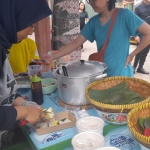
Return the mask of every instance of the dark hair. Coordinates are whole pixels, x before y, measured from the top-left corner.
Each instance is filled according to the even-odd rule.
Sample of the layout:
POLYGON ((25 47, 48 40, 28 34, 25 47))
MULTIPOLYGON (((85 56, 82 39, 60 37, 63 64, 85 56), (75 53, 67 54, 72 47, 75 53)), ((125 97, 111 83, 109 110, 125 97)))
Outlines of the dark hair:
POLYGON ((114 7, 115 9, 115 6, 116 0, 109 0, 108 3, 108 10, 111 11, 114 7))
POLYGON ((83 3, 84 5, 83 13, 84 11, 85 13, 85 4, 82 2, 80 2, 79 5, 80 8, 80 4, 83 3))

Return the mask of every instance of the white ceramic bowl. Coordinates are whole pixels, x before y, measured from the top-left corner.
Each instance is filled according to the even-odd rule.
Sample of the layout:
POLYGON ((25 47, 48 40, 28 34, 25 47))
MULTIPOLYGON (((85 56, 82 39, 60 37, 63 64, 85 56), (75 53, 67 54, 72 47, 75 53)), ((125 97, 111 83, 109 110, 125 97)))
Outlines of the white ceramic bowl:
POLYGON ((99 150, 120 150, 120 149, 113 147, 103 147, 101 148, 97 149, 99 150))
POLYGON ((72 143, 74 150, 97 150, 103 146, 104 144, 104 138, 101 134, 94 132, 84 132, 80 133, 74 136, 72 140, 72 143))
POLYGON ((103 134, 103 128, 105 123, 104 122, 101 118, 90 116, 86 116, 88 117, 84 117, 80 119, 76 122, 76 126, 78 131, 78 133, 88 131, 96 132, 100 134, 103 134))
POLYGON ((107 122, 113 124, 120 125, 127 124, 127 113, 110 113, 102 111, 96 109, 98 114, 100 117, 101 118, 105 120, 107 122))

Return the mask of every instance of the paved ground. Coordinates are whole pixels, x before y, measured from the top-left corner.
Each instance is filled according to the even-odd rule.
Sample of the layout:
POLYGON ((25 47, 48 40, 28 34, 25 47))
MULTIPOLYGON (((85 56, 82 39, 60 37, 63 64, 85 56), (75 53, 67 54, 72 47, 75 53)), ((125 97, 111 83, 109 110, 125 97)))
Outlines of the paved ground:
MULTIPOLYGON (((95 43, 91 43, 87 41, 84 45, 84 52, 82 52, 82 57, 81 55, 82 59, 83 59, 87 60, 89 55, 92 53, 96 52, 97 47, 96 49, 96 43, 94 42, 95 43)), ((150 74, 148 75, 146 75, 139 73, 136 72, 135 75, 136 78, 139 78, 147 81, 150 82, 150 74)), ((147 57, 146 61, 144 65, 144 68, 145 70, 150 72, 150 52, 149 55, 147 57)), ((132 52, 135 48, 136 46, 135 45, 131 45, 130 48, 130 52, 132 52)))

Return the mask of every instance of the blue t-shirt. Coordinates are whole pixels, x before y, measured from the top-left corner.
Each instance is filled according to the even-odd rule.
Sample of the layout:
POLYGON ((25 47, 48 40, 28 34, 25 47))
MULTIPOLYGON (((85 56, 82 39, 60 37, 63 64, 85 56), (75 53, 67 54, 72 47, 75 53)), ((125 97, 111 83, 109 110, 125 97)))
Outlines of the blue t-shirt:
MULTIPOLYGON (((126 60, 129 54, 130 38, 130 36, 137 36, 138 34, 138 29, 143 23, 143 21, 132 12, 130 10, 126 9, 120 8, 111 33, 110 39, 104 54, 104 61, 108 66, 108 67, 105 72, 106 72, 108 76, 129 76, 133 77, 133 71, 131 65, 128 65, 126 69, 125 66, 126 60)), ((92 17, 82 30, 81 33, 85 38, 91 42, 96 41, 98 51, 101 49, 106 39, 111 20, 111 19, 103 26, 101 25, 100 20, 100 14, 95 15, 97 16, 92 17)))

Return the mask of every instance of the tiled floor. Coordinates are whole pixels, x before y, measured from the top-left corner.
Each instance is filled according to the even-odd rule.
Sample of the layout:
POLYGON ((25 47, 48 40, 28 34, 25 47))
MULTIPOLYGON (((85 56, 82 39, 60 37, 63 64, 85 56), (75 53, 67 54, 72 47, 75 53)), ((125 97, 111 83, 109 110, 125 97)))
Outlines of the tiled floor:
MULTIPOLYGON (((87 60, 89 55, 92 53, 96 52, 97 48, 96 47, 96 43, 94 42, 95 43, 91 43, 87 41, 84 45, 84 52, 82 52, 82 57, 81 55, 82 59, 87 60)), ((146 75, 139 73, 136 72, 135 75, 136 78, 139 78, 147 81, 150 82, 150 74, 146 75)), ((150 72, 150 53, 149 53, 146 60, 145 65, 144 63, 144 68, 145 70, 150 72)), ((130 52, 131 52, 137 47, 135 45, 131 45, 130 48, 130 52)))

